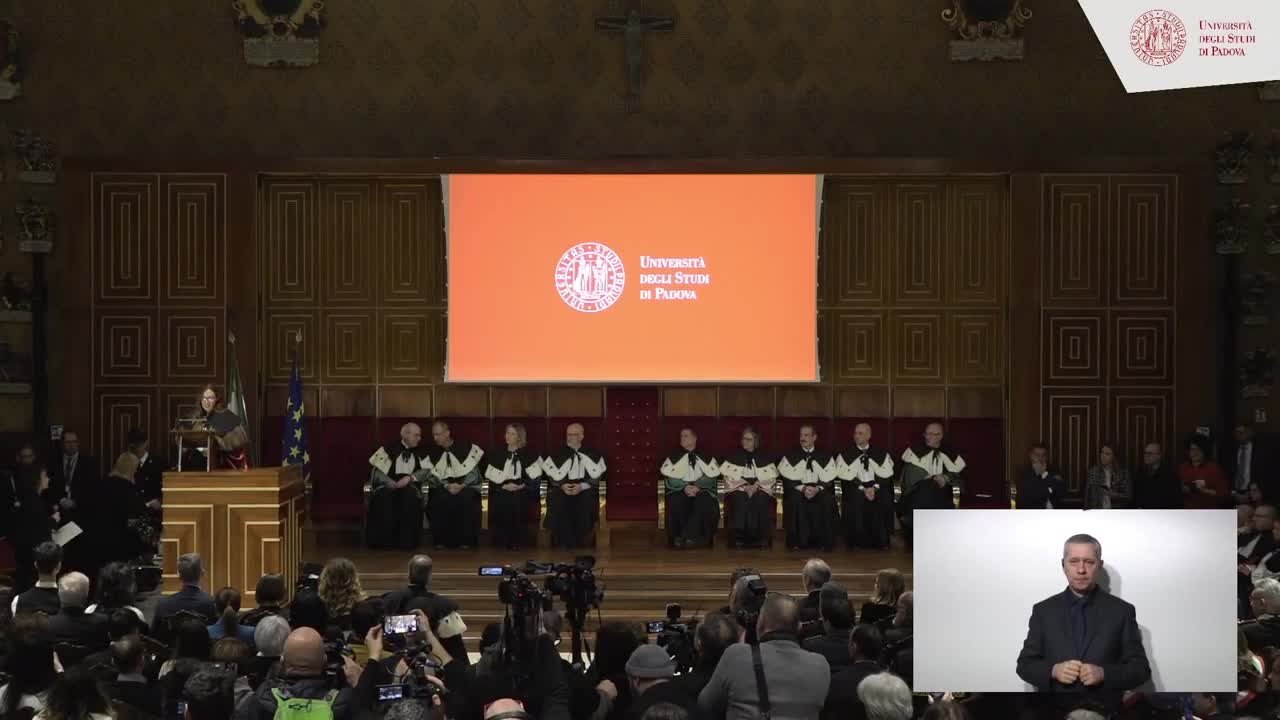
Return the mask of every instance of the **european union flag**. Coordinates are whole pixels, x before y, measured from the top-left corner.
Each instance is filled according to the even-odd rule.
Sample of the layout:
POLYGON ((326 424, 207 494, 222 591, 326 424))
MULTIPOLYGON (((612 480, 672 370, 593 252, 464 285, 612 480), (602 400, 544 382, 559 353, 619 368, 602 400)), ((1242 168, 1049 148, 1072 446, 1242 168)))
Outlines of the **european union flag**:
POLYGON ((302 383, 296 356, 293 361, 288 402, 286 410, 284 427, 282 465, 302 464, 302 473, 306 487, 310 487, 310 457, 307 450, 304 424, 305 416, 305 406, 302 393, 302 383))

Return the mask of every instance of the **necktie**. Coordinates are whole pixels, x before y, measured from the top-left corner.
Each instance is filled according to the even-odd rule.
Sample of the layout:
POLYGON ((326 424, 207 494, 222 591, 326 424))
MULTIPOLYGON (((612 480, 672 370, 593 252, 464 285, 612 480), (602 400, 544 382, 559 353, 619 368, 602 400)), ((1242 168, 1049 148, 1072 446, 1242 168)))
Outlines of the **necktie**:
POLYGON ((1073 643, 1076 657, 1082 659, 1087 635, 1087 631, 1085 610, 1088 600, 1087 596, 1074 599, 1071 609, 1071 624, 1073 643))
POLYGON ((75 456, 67 456, 64 471, 64 478, 68 486, 70 485, 74 473, 75 461, 75 456))

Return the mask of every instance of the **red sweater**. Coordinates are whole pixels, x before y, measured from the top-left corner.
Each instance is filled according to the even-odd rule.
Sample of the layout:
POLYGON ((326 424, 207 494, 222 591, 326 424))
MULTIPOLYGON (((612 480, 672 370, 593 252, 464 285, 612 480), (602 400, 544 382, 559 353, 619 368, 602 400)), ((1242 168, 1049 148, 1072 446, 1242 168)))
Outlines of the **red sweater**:
POLYGON ((1186 508, 1219 508, 1224 507, 1229 498, 1229 486, 1219 465, 1214 462, 1206 462, 1199 465, 1193 465, 1189 462, 1184 462, 1178 466, 1178 477, 1183 486, 1185 504, 1186 508), (1197 488, 1193 482, 1197 479, 1204 479, 1205 489, 1213 491, 1215 495, 1209 495, 1197 488))

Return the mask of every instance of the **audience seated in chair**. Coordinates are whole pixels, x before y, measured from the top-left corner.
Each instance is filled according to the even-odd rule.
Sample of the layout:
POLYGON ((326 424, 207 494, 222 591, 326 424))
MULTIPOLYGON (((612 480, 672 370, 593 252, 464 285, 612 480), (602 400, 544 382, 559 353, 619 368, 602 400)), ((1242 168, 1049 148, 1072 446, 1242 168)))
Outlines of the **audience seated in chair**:
POLYGON ((841 584, 833 582, 827 582, 820 591, 820 617, 819 624, 824 634, 807 638, 802 644, 805 649, 822 655, 826 658, 833 673, 851 663, 849 650, 850 638, 853 626, 853 612, 848 593, 841 584))
POLYGON ((869 601, 863 604, 857 624, 873 624, 884 618, 893 616, 897 611, 897 601, 905 590, 905 578, 899 570, 891 568, 880 570, 877 574, 875 581, 874 591, 869 601))
POLYGON ((209 625, 207 629, 210 639, 215 642, 224 638, 238 639, 252 646, 253 636, 253 627, 240 624, 239 615, 241 604, 241 593, 234 587, 222 587, 215 595, 215 609, 218 614, 218 621, 209 625))
POLYGON ((161 712, 161 694, 159 686, 149 681, 145 674, 146 656, 146 646, 138 636, 127 636, 112 643, 111 652, 117 673, 113 680, 106 684, 108 694, 113 703, 126 705, 154 716, 159 716, 161 712))
POLYGON ((240 624, 249 627, 256 626, 261 619, 270 615, 281 615, 288 621, 288 611, 285 605, 287 598, 287 590, 283 577, 277 574, 270 574, 261 576, 255 588, 255 601, 257 606, 244 614, 240 620, 240 624))
POLYGON ((105 649, 108 641, 108 616, 88 613, 84 610, 88 605, 89 579, 78 571, 66 574, 59 580, 58 591, 61 610, 49 619, 49 629, 55 643, 67 643, 81 647, 86 651, 80 659, 91 653, 105 649))
POLYGON ((157 604, 152 625, 151 636, 165 643, 171 642, 173 629, 169 619, 180 612, 187 612, 204 619, 205 627, 213 624, 219 616, 214 598, 200 588, 200 583, 204 576, 202 561, 198 554, 191 553, 180 556, 178 563, 178 573, 182 586, 180 590, 161 599, 157 604))

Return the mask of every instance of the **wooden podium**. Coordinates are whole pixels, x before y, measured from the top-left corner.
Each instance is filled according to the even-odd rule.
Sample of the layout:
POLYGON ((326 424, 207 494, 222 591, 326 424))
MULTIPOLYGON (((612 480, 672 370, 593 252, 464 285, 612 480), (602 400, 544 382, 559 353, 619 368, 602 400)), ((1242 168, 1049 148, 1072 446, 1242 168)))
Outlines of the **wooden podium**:
POLYGON ((285 467, 256 468, 246 471, 166 472, 163 479, 163 531, 161 545, 163 560, 163 590, 167 593, 180 589, 177 566, 179 555, 194 552, 201 556, 205 571, 204 589, 211 593, 227 585, 241 589, 244 609, 256 606, 255 587, 260 577, 266 573, 282 574, 288 591, 295 586, 302 553, 302 534, 305 510, 304 485, 299 464, 285 467))

